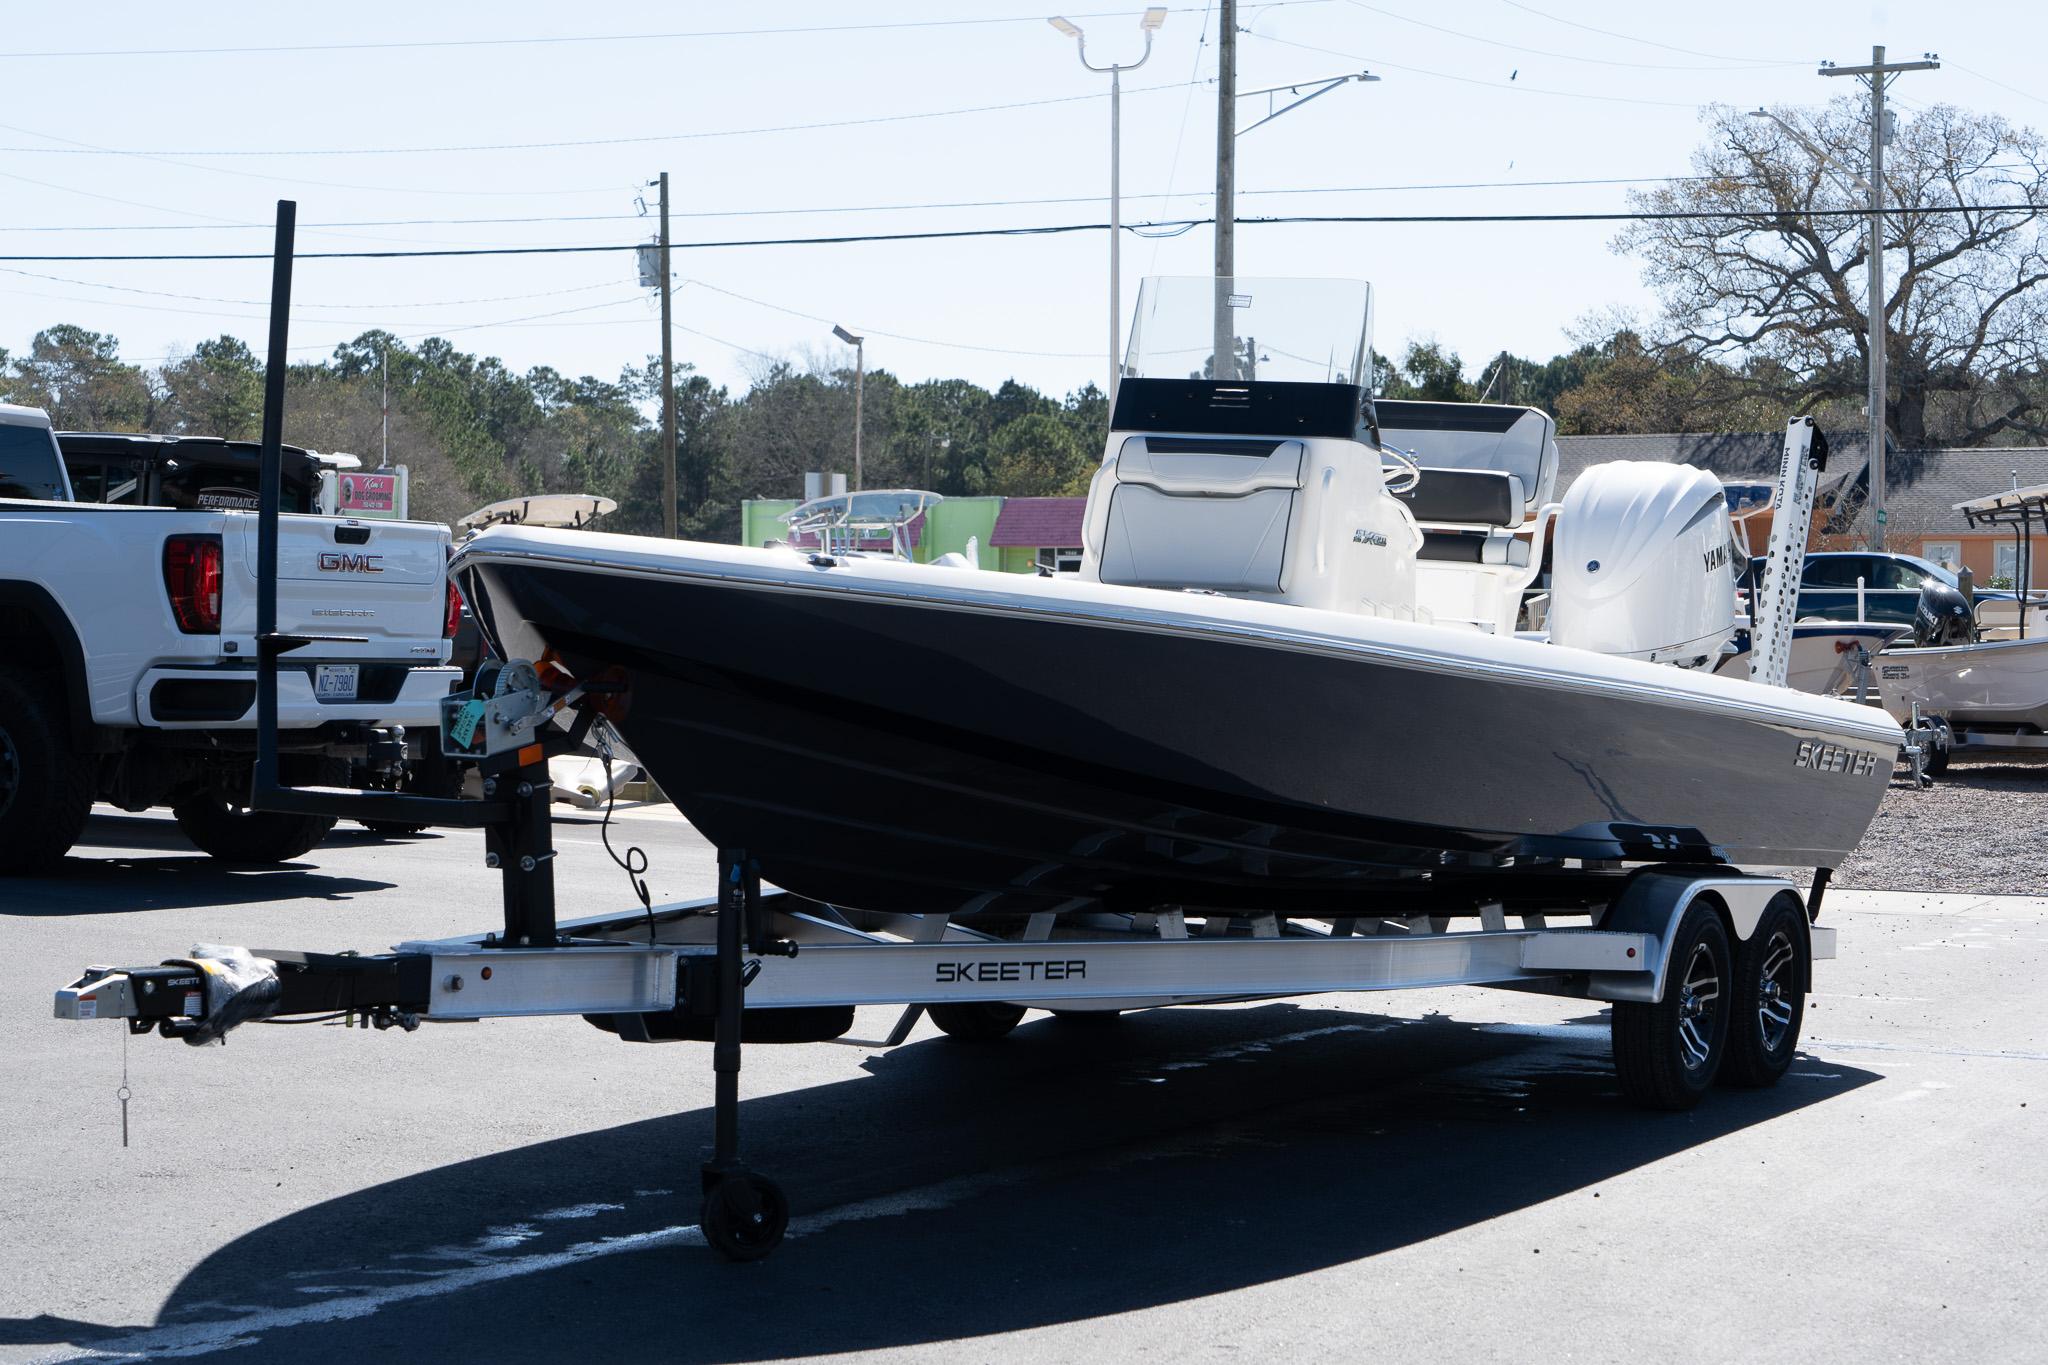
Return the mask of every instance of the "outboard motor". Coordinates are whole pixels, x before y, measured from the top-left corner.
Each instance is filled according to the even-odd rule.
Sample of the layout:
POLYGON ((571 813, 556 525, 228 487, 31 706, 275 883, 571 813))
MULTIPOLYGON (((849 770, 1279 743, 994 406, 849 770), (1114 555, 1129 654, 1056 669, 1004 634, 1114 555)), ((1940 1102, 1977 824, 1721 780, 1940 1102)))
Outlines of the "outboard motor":
POLYGON ((1551 643, 1689 668, 1713 666, 1734 629, 1736 556, 1731 541, 1731 526, 1719 481, 1701 468, 1657 462, 1616 462, 1589 467, 1571 486, 1556 522, 1549 626, 1551 643))
POLYGON ((1972 643, 1974 635, 1974 619, 1969 601, 1962 592, 1936 580, 1928 580, 1921 589, 1914 616, 1913 633, 1915 646, 1941 646, 1972 643))

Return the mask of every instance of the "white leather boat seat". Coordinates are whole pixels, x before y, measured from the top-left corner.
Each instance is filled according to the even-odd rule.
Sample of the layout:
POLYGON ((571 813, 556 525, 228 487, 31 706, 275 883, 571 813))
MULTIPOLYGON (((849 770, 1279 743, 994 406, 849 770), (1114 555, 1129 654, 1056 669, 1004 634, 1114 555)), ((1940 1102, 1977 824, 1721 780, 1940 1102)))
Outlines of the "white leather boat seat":
POLYGON ((1530 562, 1531 544, 1514 533, 1522 525, 1526 500, 1520 476, 1500 470, 1422 466, 1414 488, 1401 495, 1423 530, 1423 543, 1417 553, 1417 601, 1440 624, 1460 624, 1500 634, 1512 633, 1530 562))

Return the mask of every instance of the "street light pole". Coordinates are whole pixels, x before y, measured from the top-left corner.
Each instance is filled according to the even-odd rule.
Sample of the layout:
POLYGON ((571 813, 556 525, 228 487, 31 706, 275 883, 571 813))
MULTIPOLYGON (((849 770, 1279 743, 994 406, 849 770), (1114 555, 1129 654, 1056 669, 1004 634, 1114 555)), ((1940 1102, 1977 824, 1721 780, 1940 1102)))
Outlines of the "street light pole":
POLYGON ((1234 277, 1234 151, 1236 135, 1236 0, 1221 0, 1219 27, 1218 106, 1214 222, 1214 283, 1212 362, 1213 379, 1220 381, 1236 379, 1234 328, 1228 281, 1234 277))
POLYGON ((1884 46, 1876 45, 1869 66, 1847 68, 1825 65, 1819 70, 1822 76, 1865 76, 1870 93, 1869 257, 1867 366, 1868 382, 1869 479, 1874 510, 1871 547, 1883 551, 1885 539, 1887 347, 1885 309, 1884 262, 1883 151, 1887 136, 1884 94, 1889 75, 1903 71, 1938 69, 1940 62, 1931 58, 1919 62, 1886 63, 1884 46))
POLYGON ((1109 373, 1108 396, 1113 405, 1121 372, 1120 316, 1121 312, 1120 256, 1121 234, 1120 157, 1120 79, 1122 71, 1138 69, 1150 56, 1153 36, 1163 24, 1168 10, 1163 7, 1150 7, 1142 15, 1140 25, 1144 38, 1144 49, 1139 59, 1133 63, 1099 66, 1087 61, 1084 30, 1059 16, 1048 21, 1056 30, 1076 40, 1080 60, 1087 70, 1111 74, 1110 121, 1110 237, 1109 280, 1109 373))
POLYGON ((862 417, 864 378, 864 336, 856 335, 839 325, 834 325, 833 332, 835 336, 856 349, 855 411, 853 441, 854 470, 853 489, 857 492, 862 490, 862 417))

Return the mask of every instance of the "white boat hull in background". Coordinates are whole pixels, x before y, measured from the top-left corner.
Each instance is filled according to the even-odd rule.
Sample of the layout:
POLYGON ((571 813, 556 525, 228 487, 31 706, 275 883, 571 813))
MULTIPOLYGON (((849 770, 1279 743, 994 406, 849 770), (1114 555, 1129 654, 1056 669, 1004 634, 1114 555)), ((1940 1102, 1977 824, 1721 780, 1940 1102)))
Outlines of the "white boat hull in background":
MULTIPOLYGON (((1860 648, 1872 657, 1872 684, 1876 685, 1876 654, 1909 632, 1902 626, 1865 622, 1843 623, 1812 622, 1795 625, 1786 685, 1794 690, 1824 696, 1840 695, 1854 691, 1857 653, 1860 648)), ((1753 654, 1747 647, 1725 657, 1715 670, 1718 676, 1749 678, 1753 654)))

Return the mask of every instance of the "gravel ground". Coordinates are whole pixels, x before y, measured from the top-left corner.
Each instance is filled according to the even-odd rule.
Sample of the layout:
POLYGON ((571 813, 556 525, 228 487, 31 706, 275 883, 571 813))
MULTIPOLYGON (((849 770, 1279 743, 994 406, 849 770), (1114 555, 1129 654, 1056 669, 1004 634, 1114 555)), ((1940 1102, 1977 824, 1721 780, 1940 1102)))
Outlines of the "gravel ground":
POLYGON ((1903 777, 1896 779, 1856 853, 1837 870, 1834 885, 1863 889, 2036 895, 2048 886, 2048 758, 2027 757, 1957 758, 1931 789, 1917 790, 1903 777))

